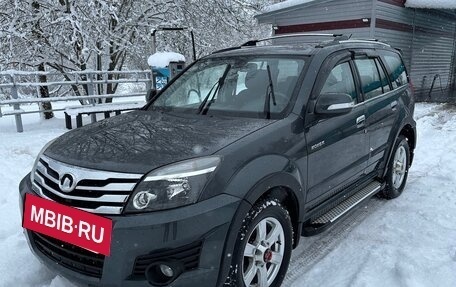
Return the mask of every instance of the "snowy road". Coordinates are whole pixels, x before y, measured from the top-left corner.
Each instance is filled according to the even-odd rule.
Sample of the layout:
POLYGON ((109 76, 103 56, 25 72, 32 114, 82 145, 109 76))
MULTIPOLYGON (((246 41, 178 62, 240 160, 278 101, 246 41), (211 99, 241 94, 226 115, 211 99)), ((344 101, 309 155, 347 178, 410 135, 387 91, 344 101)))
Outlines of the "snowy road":
MULTIPOLYGON (((419 132, 415 163, 411 170, 405 193, 399 199, 387 201, 374 198, 363 208, 358 210, 328 231, 316 237, 302 238, 301 244, 294 252, 288 274, 283 286, 343 286, 414 286, 456 286, 456 108, 441 105, 419 104, 416 111, 419 132)), ((25 117, 25 132, 21 134, 15 132, 13 119, 9 117, 0 118, 0 189, 3 195, 0 199, 0 248, 2 252, 0 259, 0 286, 73 286, 68 281, 51 273, 32 256, 22 234, 18 207, 17 188, 20 179, 31 169, 35 156, 47 141, 65 132, 63 119, 41 122, 33 114, 25 117)))

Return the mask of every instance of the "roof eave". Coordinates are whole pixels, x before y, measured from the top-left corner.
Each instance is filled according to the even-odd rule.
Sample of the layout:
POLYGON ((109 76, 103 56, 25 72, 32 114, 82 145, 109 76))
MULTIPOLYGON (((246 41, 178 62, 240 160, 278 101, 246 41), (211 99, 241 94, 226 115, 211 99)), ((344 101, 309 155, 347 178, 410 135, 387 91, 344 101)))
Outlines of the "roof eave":
POLYGON ((254 18, 258 20, 260 20, 260 18, 265 18, 278 14, 284 13, 295 10, 312 6, 321 3, 335 1, 333 0, 315 0, 315 1, 299 4, 293 6, 287 7, 280 9, 255 15, 254 18))

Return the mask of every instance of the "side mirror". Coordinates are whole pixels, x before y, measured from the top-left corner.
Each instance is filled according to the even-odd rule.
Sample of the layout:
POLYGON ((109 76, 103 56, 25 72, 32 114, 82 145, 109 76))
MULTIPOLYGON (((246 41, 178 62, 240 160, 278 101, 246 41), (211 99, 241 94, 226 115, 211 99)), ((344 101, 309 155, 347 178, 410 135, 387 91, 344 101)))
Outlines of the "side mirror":
POLYGON ((146 102, 150 102, 153 98, 155 98, 157 94, 157 90, 155 89, 151 89, 147 92, 146 97, 146 102))
POLYGON ((325 93, 320 95, 318 99, 316 104, 315 111, 317 114, 334 115, 338 115, 345 114, 351 112, 354 106, 353 100, 351 96, 347 94, 343 93, 325 93))

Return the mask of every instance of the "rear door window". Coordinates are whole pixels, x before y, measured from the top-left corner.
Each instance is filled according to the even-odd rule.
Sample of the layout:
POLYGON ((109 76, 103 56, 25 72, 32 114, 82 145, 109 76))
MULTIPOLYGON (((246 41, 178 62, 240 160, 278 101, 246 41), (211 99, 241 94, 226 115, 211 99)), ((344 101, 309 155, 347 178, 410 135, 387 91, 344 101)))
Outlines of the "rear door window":
POLYGON ((364 95, 364 99, 367 100, 378 96, 383 94, 383 85, 374 59, 367 58, 369 59, 355 59, 355 64, 359 72, 361 83, 362 90, 364 95))
POLYGON ((393 86, 393 88, 395 88, 399 87, 408 83, 408 79, 404 63, 398 54, 390 53, 392 54, 389 54, 384 56, 385 62, 389 71, 389 76, 393 86))
POLYGON ((391 90, 388 79, 386 75, 385 71, 379 60, 380 59, 375 59, 375 63, 376 63, 382 85, 383 93, 385 93, 391 90))

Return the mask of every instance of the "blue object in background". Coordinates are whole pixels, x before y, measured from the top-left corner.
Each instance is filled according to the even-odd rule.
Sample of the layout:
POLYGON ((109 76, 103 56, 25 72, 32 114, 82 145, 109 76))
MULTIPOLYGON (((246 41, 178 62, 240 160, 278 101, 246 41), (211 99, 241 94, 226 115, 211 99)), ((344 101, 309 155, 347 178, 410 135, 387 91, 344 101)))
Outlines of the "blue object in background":
POLYGON ((160 90, 164 88, 168 82, 168 80, 170 76, 170 72, 169 68, 162 68, 152 67, 153 75, 155 79, 154 81, 155 83, 155 88, 158 90, 160 90))
POLYGON ((160 90, 164 88, 168 82, 168 78, 166 77, 157 77, 155 78, 156 88, 158 90, 160 90))
POLYGON ((185 62, 181 61, 177 62, 170 62, 168 66, 164 68, 152 67, 153 75, 154 79, 153 80, 155 89, 160 90, 164 88, 169 81, 171 79, 183 71, 185 67, 185 62))

